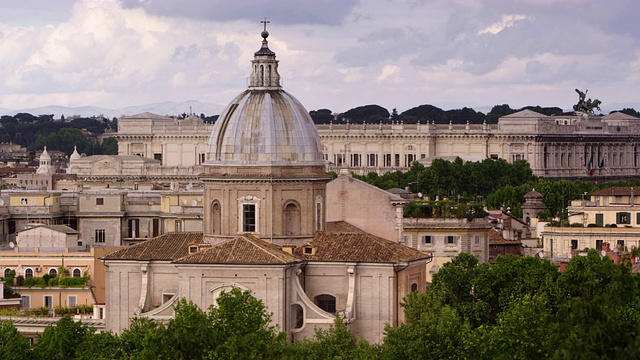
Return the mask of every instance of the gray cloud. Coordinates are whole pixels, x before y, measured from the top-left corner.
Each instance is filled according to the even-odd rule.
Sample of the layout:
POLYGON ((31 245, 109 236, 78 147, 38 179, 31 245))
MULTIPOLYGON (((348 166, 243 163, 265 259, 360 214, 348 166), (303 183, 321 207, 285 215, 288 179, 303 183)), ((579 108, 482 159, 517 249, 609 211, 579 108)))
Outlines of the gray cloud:
POLYGON ((143 7, 147 13, 171 17, 182 17, 201 20, 216 21, 248 20, 257 22, 265 17, 274 23, 282 25, 307 24, 340 25, 359 2, 358 0, 322 0, 318 1, 298 0, 264 0, 242 1, 216 0, 149 0, 145 1, 133 0, 124 0, 123 5, 129 8, 143 7))

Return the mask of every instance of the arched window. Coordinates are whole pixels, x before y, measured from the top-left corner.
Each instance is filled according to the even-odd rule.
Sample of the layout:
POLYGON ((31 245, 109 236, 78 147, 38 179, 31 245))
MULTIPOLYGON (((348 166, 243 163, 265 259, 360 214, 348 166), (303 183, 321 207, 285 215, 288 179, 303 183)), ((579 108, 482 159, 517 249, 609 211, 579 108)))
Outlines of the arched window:
POLYGON ((285 206, 284 213, 284 235, 299 235, 301 232, 301 228, 300 219, 301 221, 300 208, 296 203, 290 202, 285 206))
POLYGON ((34 275, 33 269, 29 268, 28 268, 26 269, 25 270, 25 278, 32 278, 34 275))
POLYGON ((418 285, 416 283, 412 283, 411 286, 411 292, 414 292, 418 290, 418 285))
POLYGON ((82 273, 80 269, 79 268, 75 268, 72 273, 72 276, 75 277, 81 277, 82 275, 82 273))
POLYGON ((211 220, 211 233, 215 235, 217 235, 221 234, 221 211, 220 204, 216 201, 214 201, 212 205, 211 211, 212 215, 211 220))
POLYGON ((318 195, 316 196, 315 205, 315 230, 318 231, 322 231, 323 229, 323 200, 322 196, 318 195))
POLYGON ((336 311, 336 301, 335 297, 327 294, 321 294, 323 295, 319 295, 314 298, 316 305, 323 310, 330 313, 335 313, 336 311))
POLYGON ((298 329, 302 328, 304 324, 304 311, 301 305, 299 304, 293 304, 291 305, 292 313, 292 322, 293 328, 298 329))
POLYGON ((264 86, 264 65, 260 65, 260 86, 264 86))
POLYGON ((10 276, 10 272, 13 270, 9 268, 5 268, 4 271, 3 276, 4 278, 8 278, 10 276))
POLYGON ((49 273, 49 275, 53 277, 57 277, 58 273, 57 269, 55 268, 51 268, 48 273, 49 273))

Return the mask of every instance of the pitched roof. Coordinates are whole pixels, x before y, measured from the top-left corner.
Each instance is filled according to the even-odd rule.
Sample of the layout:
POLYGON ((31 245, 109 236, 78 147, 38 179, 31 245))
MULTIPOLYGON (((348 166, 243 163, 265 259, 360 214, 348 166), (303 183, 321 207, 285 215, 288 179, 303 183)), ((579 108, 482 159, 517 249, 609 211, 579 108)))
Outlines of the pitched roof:
POLYGON ((299 261, 301 260, 297 257, 282 251, 280 247, 251 235, 242 235, 232 239, 203 250, 196 253, 190 254, 174 261, 175 263, 184 264, 268 264, 286 264, 299 261))
POLYGON ((502 116, 502 118, 548 118, 548 116, 528 109, 525 109, 505 116, 502 116))
POLYGON ((204 243, 202 232, 178 232, 176 233, 169 233, 150 239, 138 244, 118 250, 105 256, 103 259, 108 260, 166 260, 171 261, 188 255, 188 244, 200 244, 204 243))
POLYGON ((640 189, 636 189, 635 191, 633 187, 624 186, 626 187, 612 187, 604 189, 599 190, 589 193, 590 196, 620 196, 631 195, 632 191, 635 195, 636 191, 640 196, 640 189))
POLYGON ((640 120, 639 118, 619 111, 617 111, 610 114, 606 115, 601 118, 604 120, 625 120, 636 121, 640 120))
POLYGON ((66 225, 50 225, 40 224, 42 225, 38 225, 26 228, 18 232, 22 232, 41 227, 49 229, 55 231, 67 234, 76 234, 80 233, 76 230, 66 225))
POLYGON ((431 254, 426 254, 414 249, 365 232, 345 222, 330 223, 327 227, 327 231, 316 233, 315 238, 307 245, 315 248, 314 254, 305 254, 304 247, 295 249, 294 254, 309 260, 330 261, 342 261, 387 263, 408 262, 422 259, 431 258, 431 254))

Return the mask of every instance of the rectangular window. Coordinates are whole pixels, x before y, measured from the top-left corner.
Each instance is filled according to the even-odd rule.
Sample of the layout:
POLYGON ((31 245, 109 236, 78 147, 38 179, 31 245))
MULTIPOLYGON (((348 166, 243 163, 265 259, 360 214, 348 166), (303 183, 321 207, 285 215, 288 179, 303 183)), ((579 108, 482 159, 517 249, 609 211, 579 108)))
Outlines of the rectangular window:
POLYGON ((426 245, 433 245, 433 236, 429 235, 425 235, 423 236, 422 237, 422 243, 426 245))
POLYGON ((400 167, 400 154, 395 154, 395 159, 394 164, 395 164, 394 166, 396 167, 400 167))
POLYGON ((68 297, 67 306, 70 308, 75 307, 77 304, 77 296, 75 295, 68 295, 68 297))
POLYGON ((175 223, 175 232, 182 232, 182 224, 183 226, 182 220, 176 220, 175 223))
POLYGON ((45 295, 44 298, 44 307, 51 308, 53 307, 53 297, 50 295, 45 295))
POLYGON ((596 225, 602 227, 604 224, 604 219, 603 221, 604 215, 605 214, 597 214, 595 215, 596 221, 596 225))
POLYGON ((105 243, 106 239, 105 229, 95 229, 95 243, 105 243))
POLYGON ((637 213, 636 214, 636 224, 640 224, 640 212, 639 212, 637 213))
POLYGON ((616 223, 619 224, 629 224, 631 223, 630 218, 630 213, 626 212, 619 212, 617 213, 616 214, 616 223))
POLYGON ((154 218, 152 221, 152 237, 156 237, 159 236, 160 220, 161 219, 154 218))
POLYGON ((255 204, 243 204, 243 232, 256 232, 256 217, 255 204))
POLYGON ((445 239, 445 244, 448 245, 454 245, 456 244, 457 236, 446 236, 445 239))
POLYGON ((572 239, 571 242, 571 250, 577 250, 578 246, 578 240, 576 239, 572 239))
POLYGON ((476 245, 480 245, 481 241, 481 236, 479 235, 475 235, 474 240, 476 245))
POLYGON ((25 309, 27 309, 31 307, 30 304, 30 295, 22 295, 21 298, 21 304, 20 306, 25 309))
POLYGON ((138 238, 139 236, 139 219, 129 219, 128 224, 128 237, 131 238, 138 238))
POLYGON ((618 250, 624 250, 625 242, 624 240, 617 240, 617 244, 618 250))
POLYGON ((596 240, 596 249, 598 250, 602 250, 603 248, 603 240, 596 240))
POLYGON ((104 198, 96 198, 96 205, 104 205, 104 198))
POLYGON ((203 164, 206 160, 206 155, 205 153, 201 153, 200 155, 199 153, 199 164, 203 164))
POLYGON ((391 167, 391 154, 385 154, 384 157, 384 167, 391 167))
POLYGON ((161 163, 163 158, 162 154, 163 153, 154 153, 154 159, 160 161, 161 163))

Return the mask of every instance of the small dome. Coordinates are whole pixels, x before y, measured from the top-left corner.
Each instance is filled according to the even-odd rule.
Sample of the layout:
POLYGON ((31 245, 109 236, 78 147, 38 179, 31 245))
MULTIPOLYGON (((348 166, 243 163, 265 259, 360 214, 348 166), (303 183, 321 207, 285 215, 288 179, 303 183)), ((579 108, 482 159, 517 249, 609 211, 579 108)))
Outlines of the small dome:
POLYGON ((75 147, 74 145, 74 150, 72 154, 71 154, 69 158, 71 161, 76 160, 81 158, 81 156, 77 151, 76 145, 75 147))
POLYGON ((45 145, 42 154, 41 152, 40 160, 51 160, 51 156, 49 155, 47 151, 47 150, 45 145))
POLYGON ((543 195, 539 192, 534 189, 531 189, 533 190, 524 195, 524 198, 527 199, 531 198, 533 199, 537 198, 542 199, 543 197, 543 195))
POLYGON ((313 122, 307 111, 298 100, 281 88, 278 70, 278 62, 275 58, 275 53, 270 50, 265 36, 260 50, 254 54, 253 68, 248 89, 239 95, 229 104, 216 121, 209 141, 210 149, 208 165, 253 165, 260 166, 283 165, 324 165, 319 135, 313 122))

